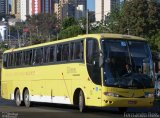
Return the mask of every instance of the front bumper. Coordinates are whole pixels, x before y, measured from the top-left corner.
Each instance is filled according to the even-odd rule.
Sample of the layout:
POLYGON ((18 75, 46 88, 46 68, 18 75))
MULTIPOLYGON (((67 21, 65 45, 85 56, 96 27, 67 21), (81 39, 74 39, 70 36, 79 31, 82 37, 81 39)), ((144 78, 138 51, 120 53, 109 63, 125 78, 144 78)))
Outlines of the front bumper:
POLYGON ((107 98, 103 99, 102 103, 102 107, 152 107, 154 104, 154 98, 127 98, 113 97, 105 97, 107 98))

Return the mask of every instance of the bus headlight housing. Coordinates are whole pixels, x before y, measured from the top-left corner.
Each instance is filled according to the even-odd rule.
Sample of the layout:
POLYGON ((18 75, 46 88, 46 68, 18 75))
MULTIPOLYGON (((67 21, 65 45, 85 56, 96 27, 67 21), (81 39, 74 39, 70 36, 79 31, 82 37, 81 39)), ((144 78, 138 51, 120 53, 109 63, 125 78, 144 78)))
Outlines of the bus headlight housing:
POLYGON ((104 92, 105 97, 106 96, 119 97, 119 95, 115 93, 109 92, 104 92))
POLYGON ((154 93, 150 92, 145 92, 145 98, 153 98, 154 97, 154 93))

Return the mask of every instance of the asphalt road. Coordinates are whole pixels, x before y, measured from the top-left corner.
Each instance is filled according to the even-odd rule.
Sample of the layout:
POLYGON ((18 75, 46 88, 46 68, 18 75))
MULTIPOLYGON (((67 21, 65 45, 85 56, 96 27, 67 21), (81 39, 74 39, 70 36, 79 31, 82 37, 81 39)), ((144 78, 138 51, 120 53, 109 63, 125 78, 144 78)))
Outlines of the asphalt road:
POLYGON ((0 118, 122 118, 135 117, 133 118, 145 117, 150 118, 148 117, 155 118, 159 118, 160 116, 159 107, 149 108, 130 108, 127 112, 127 113, 122 114, 118 112, 119 111, 115 108, 108 108, 104 109, 96 108, 88 108, 86 113, 80 113, 76 108, 72 106, 55 104, 34 103, 32 107, 28 108, 24 107, 25 106, 19 107, 16 106, 14 101, 10 101, 6 100, 0 98, 0 118))

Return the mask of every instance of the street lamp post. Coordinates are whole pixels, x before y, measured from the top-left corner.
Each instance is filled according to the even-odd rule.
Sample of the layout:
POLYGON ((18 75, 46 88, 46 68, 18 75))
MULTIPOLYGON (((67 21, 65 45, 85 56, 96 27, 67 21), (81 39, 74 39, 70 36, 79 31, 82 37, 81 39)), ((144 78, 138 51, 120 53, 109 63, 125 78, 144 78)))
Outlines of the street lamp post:
POLYGON ((89 23, 88 19, 89 21, 88 14, 88 10, 87 8, 86 15, 86 34, 88 34, 88 29, 89 23))

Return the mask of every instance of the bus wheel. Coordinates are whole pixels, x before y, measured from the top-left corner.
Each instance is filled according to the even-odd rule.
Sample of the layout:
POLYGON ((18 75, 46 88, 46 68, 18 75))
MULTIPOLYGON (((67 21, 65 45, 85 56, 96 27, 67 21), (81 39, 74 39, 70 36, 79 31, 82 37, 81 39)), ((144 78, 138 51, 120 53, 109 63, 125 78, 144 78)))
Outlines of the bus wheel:
POLYGON ((85 110, 85 101, 83 91, 81 90, 79 94, 79 110, 80 112, 84 112, 85 110))
POLYGON ((20 91, 21 90, 17 89, 15 94, 15 98, 16 104, 17 106, 21 106, 21 102, 20 91))
POLYGON ((129 108, 125 107, 120 107, 118 108, 120 113, 128 112, 127 111, 127 109, 129 108))
POLYGON ((30 107, 31 103, 30 102, 30 98, 28 89, 26 89, 24 93, 24 103, 26 107, 30 107))

